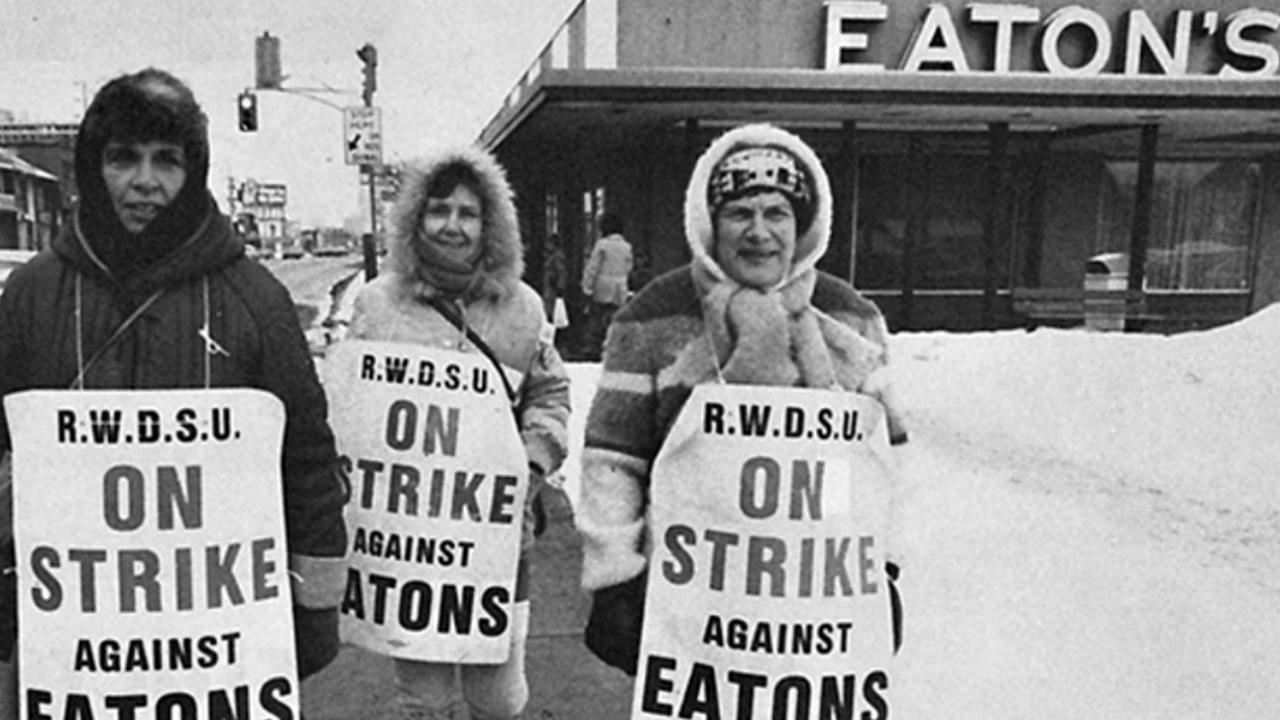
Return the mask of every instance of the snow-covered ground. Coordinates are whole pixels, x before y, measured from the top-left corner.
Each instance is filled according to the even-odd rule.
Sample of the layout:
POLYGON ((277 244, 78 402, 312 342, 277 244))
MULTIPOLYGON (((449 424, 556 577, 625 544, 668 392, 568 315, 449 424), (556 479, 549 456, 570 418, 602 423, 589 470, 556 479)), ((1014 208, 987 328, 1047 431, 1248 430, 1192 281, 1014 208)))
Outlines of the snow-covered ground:
MULTIPOLYGON (((1167 337, 1063 330, 898 334, 891 343, 896 381, 911 423, 911 442, 898 450, 905 480, 903 585, 906 596, 906 644, 894 685, 895 716, 914 720, 1101 719, 1280 718, 1280 351, 1280 305, 1215 330, 1167 337)), ((575 450, 566 469, 566 488, 572 498, 577 488, 577 453, 599 366, 572 364, 575 450)))

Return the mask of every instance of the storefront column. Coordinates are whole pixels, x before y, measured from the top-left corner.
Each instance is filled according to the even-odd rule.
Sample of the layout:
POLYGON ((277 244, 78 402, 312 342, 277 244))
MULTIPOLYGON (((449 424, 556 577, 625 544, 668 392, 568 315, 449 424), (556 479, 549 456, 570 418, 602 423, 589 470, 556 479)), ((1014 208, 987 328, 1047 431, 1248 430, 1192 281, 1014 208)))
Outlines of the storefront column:
POLYGON ((1151 220, 1154 192, 1154 178, 1159 128, 1157 124, 1147 124, 1142 127, 1140 142, 1132 224, 1129 248, 1128 291, 1139 291, 1143 289, 1145 277, 1145 267, 1151 229, 1151 220))
POLYGON ((902 295, 901 329, 914 330, 914 294, 917 273, 916 250, 925 231, 926 210, 930 205, 928 194, 930 185, 928 175, 927 156, 920 140, 913 138, 909 141, 906 197, 908 201, 902 260, 902 276, 903 280, 902 295))
MULTIPOLYGON (((639 193, 638 204, 643 207, 642 215, 635 220, 634 238, 627 238, 632 241, 634 259, 638 272, 632 272, 638 281, 631 289, 636 291, 655 276, 654 267, 654 247, 656 231, 655 219, 663 207, 656 192, 648 191, 639 193)), ((645 178, 642 188, 659 188, 663 173, 655 159, 659 155, 651 152, 639 153, 640 177, 645 178)))
POLYGON ((988 184, 989 192, 985 233, 982 323, 986 329, 996 328, 996 307, 1002 272, 1007 272, 1007 257, 1002 257, 999 248, 1009 248, 1011 197, 1008 151, 1009 139, 1009 124, 1001 122, 988 125, 989 146, 988 173, 988 184))
POLYGON ((683 126, 684 131, 682 152, 686 167, 692 167, 703 150, 700 140, 700 124, 696 118, 689 118, 684 121, 683 126))
MULTIPOLYGON (((576 161, 571 160, 570 164, 562 162, 558 166, 555 182, 557 196, 558 222, 563 250, 565 254, 568 288, 567 292, 571 325, 571 338, 576 341, 584 324, 587 303, 581 289, 581 281, 585 252, 591 239, 585 236, 583 225, 583 195, 585 188, 581 180, 581 172, 576 161)), ((565 158, 575 157, 566 150, 565 158)))
POLYGON ((857 265, 858 191, 858 157, 856 137, 857 132, 856 123, 852 121, 847 121, 842 124, 839 147, 839 156, 836 160, 835 167, 836 172, 833 178, 833 210, 835 214, 833 225, 833 238, 839 246, 838 250, 842 251, 847 247, 848 255, 846 276, 850 283, 854 281, 857 265))
POLYGON ((1013 237, 1020 246, 1014 256, 1023 258, 1014 284, 1021 287, 1036 288, 1041 287, 1041 266, 1043 257, 1045 205, 1047 189, 1046 174, 1046 164, 1050 155, 1050 141, 1047 137, 1039 140, 1035 154, 1031 159, 1033 166, 1033 183, 1027 204, 1029 215, 1028 221, 1021 226, 1026 229, 1026 234, 1013 237))

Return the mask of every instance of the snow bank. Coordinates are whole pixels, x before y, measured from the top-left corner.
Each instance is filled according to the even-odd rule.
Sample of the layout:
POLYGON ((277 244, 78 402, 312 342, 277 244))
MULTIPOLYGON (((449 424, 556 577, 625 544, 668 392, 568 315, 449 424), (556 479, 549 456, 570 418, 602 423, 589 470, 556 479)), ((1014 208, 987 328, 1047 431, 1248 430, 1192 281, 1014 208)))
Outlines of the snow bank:
POLYGON ((1051 329, 966 334, 928 333, 898 335, 893 341, 897 378, 910 417, 926 425, 949 428, 975 442, 1005 446, 1020 453, 1032 453, 1122 477, 1149 491, 1189 493, 1217 508, 1280 509, 1280 486, 1273 473, 1280 463, 1280 365, 1272 348, 1280 347, 1280 305, 1213 331, 1169 336, 1094 333, 1051 329))

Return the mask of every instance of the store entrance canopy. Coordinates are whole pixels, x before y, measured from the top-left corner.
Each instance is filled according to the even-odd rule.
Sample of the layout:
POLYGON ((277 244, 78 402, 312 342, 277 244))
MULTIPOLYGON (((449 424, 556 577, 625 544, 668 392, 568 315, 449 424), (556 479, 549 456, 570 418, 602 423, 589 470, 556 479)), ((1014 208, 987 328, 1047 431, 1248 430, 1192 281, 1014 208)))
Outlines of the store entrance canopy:
POLYGON ((1162 147, 1171 148, 1187 142, 1203 150, 1215 144, 1238 145, 1245 142, 1261 150, 1280 149, 1280 79, 1225 80, 1213 77, 1123 76, 1066 77, 1027 73, 995 75, 988 73, 837 73, 814 70, 605 70, 546 70, 518 85, 479 138, 486 147, 497 148, 514 141, 520 144, 570 140, 580 147, 609 146, 642 132, 693 120, 710 127, 762 120, 795 127, 839 127, 850 122, 862 129, 981 130, 993 123, 1004 123, 1017 132, 1088 133, 1094 129, 1160 125, 1162 147))

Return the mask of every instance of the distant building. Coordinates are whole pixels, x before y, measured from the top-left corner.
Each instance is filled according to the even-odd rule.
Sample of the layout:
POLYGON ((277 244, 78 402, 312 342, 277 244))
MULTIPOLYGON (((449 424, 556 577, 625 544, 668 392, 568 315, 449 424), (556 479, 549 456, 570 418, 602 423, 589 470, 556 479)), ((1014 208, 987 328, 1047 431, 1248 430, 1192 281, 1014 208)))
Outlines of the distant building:
POLYGON ((49 246, 61 225, 64 218, 62 196, 56 176, 26 161, 13 150, 0 147, 0 249, 42 249, 49 246))
POLYGON ((7 147, 16 150, 23 158, 44 170, 58 177, 62 192, 64 209, 69 209, 76 199, 74 156, 75 140, 79 127, 77 123, 62 123, 0 122, 0 147, 7 147))
POLYGON ((1080 322, 1100 288, 1119 301, 1128 329, 1171 330, 1233 321, 1280 297, 1280 0, 999 0, 977 3, 966 0, 698 0, 582 0, 481 132, 480 142, 500 157, 516 189, 534 278, 545 242, 557 235, 565 244, 571 274, 581 267, 605 207, 624 215, 643 275, 649 277, 688 260, 681 215, 684 187, 695 159, 713 138, 744 121, 768 121, 798 133, 819 152, 832 178, 836 209, 831 247, 821 267, 853 281, 883 308, 893 328, 965 330, 1080 322))
POLYGON ((240 218, 245 227, 252 227, 257 241, 246 234, 246 240, 267 250, 272 250, 281 245, 292 242, 291 229, 296 227, 296 223, 289 221, 287 213, 287 185, 280 183, 261 183, 250 177, 236 185, 233 180, 230 186, 229 208, 233 218, 240 218))

